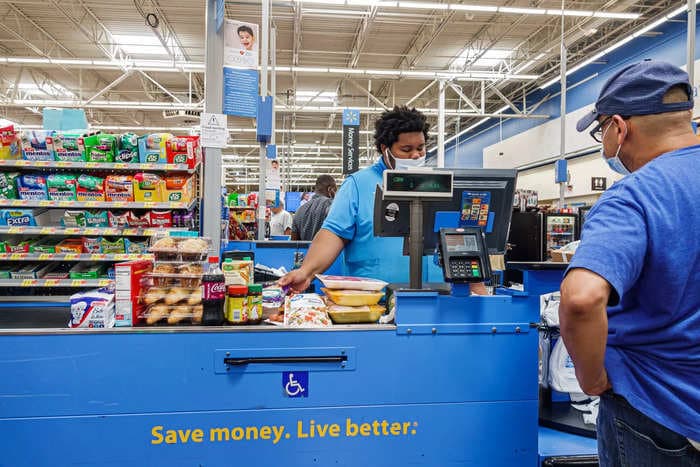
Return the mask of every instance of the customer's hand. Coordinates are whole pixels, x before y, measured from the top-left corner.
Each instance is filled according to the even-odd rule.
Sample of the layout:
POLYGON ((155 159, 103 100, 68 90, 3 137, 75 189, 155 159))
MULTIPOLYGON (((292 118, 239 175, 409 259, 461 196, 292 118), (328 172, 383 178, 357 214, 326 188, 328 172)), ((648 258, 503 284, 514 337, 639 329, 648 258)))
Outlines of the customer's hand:
POLYGON ((583 391, 587 394, 593 396, 598 396, 602 394, 612 388, 611 384, 608 378, 607 372, 604 368, 602 372, 596 381, 589 384, 579 381, 583 391))
POLYGON ((279 279, 278 284, 283 287, 286 286, 290 288, 293 292, 300 293, 306 290, 310 285, 313 276, 307 273, 303 269, 299 268, 292 271, 279 279))

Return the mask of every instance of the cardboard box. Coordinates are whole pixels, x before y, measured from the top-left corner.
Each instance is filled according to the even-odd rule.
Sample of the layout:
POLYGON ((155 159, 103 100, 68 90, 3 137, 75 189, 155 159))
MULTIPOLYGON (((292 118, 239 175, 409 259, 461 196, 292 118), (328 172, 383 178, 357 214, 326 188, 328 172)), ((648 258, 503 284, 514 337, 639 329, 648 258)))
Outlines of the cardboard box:
POLYGON ((167 164, 187 164, 189 168, 194 168, 201 158, 201 148, 199 142, 201 137, 197 136, 174 136, 167 140, 166 145, 167 164))
POLYGON ((141 308, 138 304, 138 298, 141 293, 141 284, 142 280, 146 274, 152 271, 153 267, 153 262, 146 260, 140 260, 115 264, 115 286, 116 308, 116 326, 132 326, 140 323, 141 308))
POLYGON ((77 182, 77 200, 81 202, 92 201, 96 201, 100 202, 105 201, 105 190, 104 179, 102 178, 83 174, 78 177, 77 182))
POLYGON ((55 161, 83 162, 87 160, 83 134, 60 133, 53 136, 54 155, 55 161))
POLYGON ((195 183, 193 175, 180 174, 176 174, 165 177, 165 184, 167 192, 167 201, 189 203, 195 197, 195 183))
POLYGON ((111 202, 134 202, 134 188, 133 177, 129 175, 110 175, 105 178, 104 187, 105 185, 105 200, 111 202))
POLYGON ((52 131, 36 130, 28 130, 22 132, 21 137, 22 151, 22 155, 25 160, 38 161, 53 161, 54 157, 52 131))
POLYGON ((19 198, 23 200, 48 200, 48 192, 46 178, 42 175, 36 174, 25 174, 17 179, 17 189, 19 198))
POLYGON ((163 202, 167 201, 167 192, 165 182, 159 175, 147 173, 138 173, 134 175, 134 198, 136 202, 163 202))
POLYGON ((566 263, 570 262, 571 258, 573 257, 574 253, 573 251, 563 251, 560 249, 550 249, 549 251, 551 258, 551 262, 559 262, 566 263))
POLYGON ((167 133, 155 133, 147 135, 138 138, 138 145, 139 159, 141 163, 167 163, 167 158, 166 149, 167 141, 174 135, 167 133))

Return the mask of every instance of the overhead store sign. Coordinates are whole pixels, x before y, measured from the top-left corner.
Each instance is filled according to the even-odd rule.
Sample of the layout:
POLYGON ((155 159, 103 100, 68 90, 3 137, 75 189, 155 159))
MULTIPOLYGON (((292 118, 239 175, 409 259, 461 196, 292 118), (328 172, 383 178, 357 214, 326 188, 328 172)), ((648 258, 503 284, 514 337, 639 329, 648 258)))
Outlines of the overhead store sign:
POLYGON ((241 22, 227 19, 224 25, 223 96, 223 113, 236 116, 255 118, 257 109, 259 74, 257 70, 258 64, 258 48, 259 28, 257 24, 241 22))
POLYGON ((360 118, 360 114, 359 110, 353 109, 345 109, 343 112, 343 140, 342 145, 343 167, 342 174, 351 174, 359 170, 359 144, 360 134, 359 130, 360 118))

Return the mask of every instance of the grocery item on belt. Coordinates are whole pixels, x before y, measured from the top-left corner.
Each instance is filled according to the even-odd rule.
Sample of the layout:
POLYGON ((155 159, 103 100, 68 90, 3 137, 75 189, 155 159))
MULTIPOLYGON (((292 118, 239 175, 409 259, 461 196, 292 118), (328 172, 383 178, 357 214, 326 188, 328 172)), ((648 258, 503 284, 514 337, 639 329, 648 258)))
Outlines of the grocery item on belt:
POLYGON ((225 279, 225 285, 245 285, 254 282, 254 262, 250 260, 236 260, 226 259, 221 266, 225 279))
POLYGON ((325 288, 320 289, 329 297, 331 301, 338 305, 353 307, 372 305, 376 305, 380 301, 384 294, 381 292, 376 292, 360 290, 336 290, 325 288))
POLYGON ((72 253, 83 254, 83 243, 81 239, 77 238, 69 238, 60 242, 56 247, 56 253, 72 253))
POLYGON ((130 211, 108 211, 108 217, 109 227, 114 228, 125 228, 130 227, 129 221, 129 217, 130 211))
POLYGON ((139 163, 138 144, 138 136, 132 133, 126 133, 118 136, 118 150, 115 158, 115 162, 124 163, 139 163))
POLYGON ((373 323, 378 321, 380 317, 386 310, 384 306, 377 305, 357 306, 345 306, 336 304, 331 301, 327 301, 328 306, 327 311, 332 321, 337 324, 373 323))
POLYGON ((54 157, 56 161, 82 162, 87 160, 86 156, 83 133, 65 133, 59 132, 53 136, 54 152, 54 157))
POLYGON ((94 237, 83 237, 82 239, 84 252, 88 254, 98 254, 102 253, 101 246, 101 237, 92 238, 94 237))
POLYGON ((152 224, 152 215, 150 212, 146 212, 139 215, 132 211, 126 212, 128 225, 133 228, 149 228, 152 224))
POLYGON ((17 186, 19 198, 25 200, 48 200, 48 193, 46 179, 43 175, 37 174, 26 174, 21 176, 17 180, 17 186))
POLYGON ((13 124, 5 127, 0 127, 0 160, 15 160, 20 158, 21 154, 21 139, 15 130, 13 124))
POLYGON ((117 150, 117 139, 115 135, 107 134, 96 134, 84 138, 84 142, 87 161, 92 162, 114 162, 115 157, 117 150))
POLYGON ((326 327, 332 325, 327 313, 325 302, 318 294, 312 293, 310 294, 300 294, 286 298, 285 305, 284 325, 291 327, 309 328, 318 327, 326 327))
POLYGON ((77 199, 82 202, 87 201, 105 201, 105 191, 104 180, 103 178, 82 174, 77 178, 77 199))
POLYGON ((83 227, 87 226, 85 218, 86 211, 80 210, 66 210, 61 220, 61 225, 66 228, 71 227, 83 227))
POLYGON ((25 160, 38 161, 54 161, 52 131, 36 130, 26 130, 21 133, 22 155, 25 160))
POLYGON ((99 227, 101 228, 109 226, 108 214, 106 210, 89 210, 84 212, 86 227, 99 227))
POLYGON ((139 241, 131 238, 125 238, 124 240, 125 250, 126 254, 143 254, 147 253, 148 247, 148 240, 143 240, 139 241))
POLYGON ((147 135, 138 138, 138 145, 139 159, 141 163, 167 163, 166 146, 168 140, 174 135, 167 133, 156 133, 147 135))
POLYGON ((17 180, 20 174, 16 172, 11 173, 0 173, 0 199, 18 199, 17 184, 17 180))
POLYGON ((102 253, 107 254, 125 254, 125 245, 124 238, 116 238, 111 240, 106 238, 102 238, 101 243, 101 247, 102 253))
POLYGON ((173 136, 166 141, 166 155, 168 164, 187 164, 191 168, 195 168, 194 167, 201 157, 201 149, 199 143, 199 136, 173 136))
POLYGON ((105 185, 105 197, 106 201, 115 202, 134 202, 134 181, 132 176, 128 175, 110 175, 105 178, 104 187, 105 185))
POLYGON ((172 213, 169 209, 165 211, 152 211, 150 214, 150 227, 161 227, 168 228, 173 226, 172 213))
POLYGON ((77 200, 77 193, 76 189, 77 181, 75 176, 70 174, 51 174, 46 178, 46 182, 48 194, 48 198, 51 200, 62 201, 73 201, 77 200))
POLYGON ((115 322, 115 311, 114 294, 103 292, 99 290, 93 290, 91 291, 77 293, 71 296, 70 300, 71 310, 71 317, 67 327, 74 328, 104 328, 113 327, 115 322))
POLYGON ((158 175, 150 173, 138 173, 134 175, 134 197, 136 202, 163 202, 167 201, 165 183, 162 177, 158 175))
POLYGON ((315 275, 328 289, 353 290, 378 291, 383 289, 388 283, 377 279, 358 277, 328 275, 315 275))

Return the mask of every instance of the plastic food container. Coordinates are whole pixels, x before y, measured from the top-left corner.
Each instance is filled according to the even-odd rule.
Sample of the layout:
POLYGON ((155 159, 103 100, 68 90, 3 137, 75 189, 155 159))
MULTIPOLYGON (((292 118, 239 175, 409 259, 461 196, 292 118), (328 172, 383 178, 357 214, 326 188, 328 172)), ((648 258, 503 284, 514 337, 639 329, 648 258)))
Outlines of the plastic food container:
POLYGON ((375 305, 380 301, 384 294, 381 292, 375 292, 359 290, 335 290, 324 288, 321 289, 324 293, 334 304, 351 307, 375 305))
POLYGON ((353 290, 376 291, 380 291, 389 284, 387 282, 376 279, 359 277, 343 276, 321 275, 315 275, 324 285, 328 289, 353 290))
POLYGON ((211 239, 202 237, 162 237, 154 241, 148 252, 154 253, 156 261, 184 261, 189 262, 206 261, 207 255, 211 245, 211 239))
POLYGON ((138 300, 138 304, 142 311, 140 316, 144 324, 149 325, 201 324, 203 309, 201 288, 194 283, 201 283, 201 275, 198 279, 165 274, 149 273, 141 281, 141 293, 138 300))
POLYGON ((197 325, 201 324, 203 311, 203 307, 201 304, 192 306, 184 305, 167 305, 159 303, 146 307, 140 316, 146 325, 197 325))
POLYGON ((332 321, 336 324, 348 324, 369 323, 373 323, 378 321, 380 317, 385 311, 385 307, 377 305, 362 306, 356 307, 345 306, 334 304, 329 304, 327 311, 332 321))

